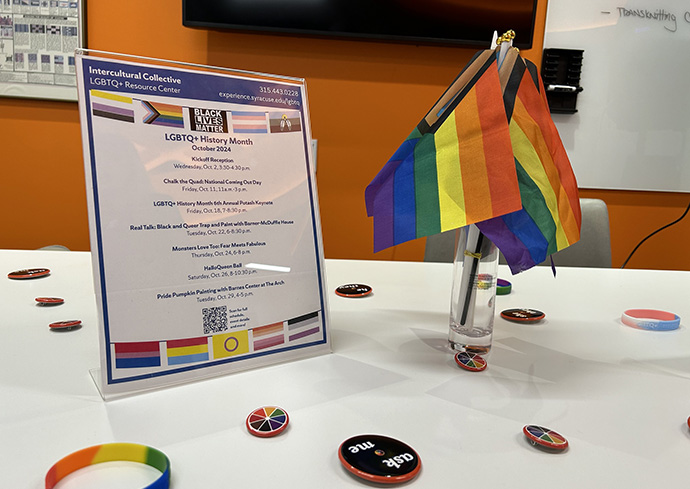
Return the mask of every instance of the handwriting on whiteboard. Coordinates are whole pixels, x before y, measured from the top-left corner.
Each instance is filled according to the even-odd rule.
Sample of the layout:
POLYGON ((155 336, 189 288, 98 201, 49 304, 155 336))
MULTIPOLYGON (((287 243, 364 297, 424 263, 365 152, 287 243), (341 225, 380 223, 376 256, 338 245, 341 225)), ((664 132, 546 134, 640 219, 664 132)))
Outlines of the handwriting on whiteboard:
MULTIPOLYGON (((661 23, 664 29, 670 32, 676 32, 678 28, 677 15, 662 8, 653 11, 643 8, 635 8, 617 7, 617 11, 620 18, 635 18, 648 20, 648 21, 661 23)), ((690 11, 685 11, 683 15, 684 21, 688 24, 690 24, 690 11)), ((605 11, 604 14, 610 14, 611 12, 605 11)))

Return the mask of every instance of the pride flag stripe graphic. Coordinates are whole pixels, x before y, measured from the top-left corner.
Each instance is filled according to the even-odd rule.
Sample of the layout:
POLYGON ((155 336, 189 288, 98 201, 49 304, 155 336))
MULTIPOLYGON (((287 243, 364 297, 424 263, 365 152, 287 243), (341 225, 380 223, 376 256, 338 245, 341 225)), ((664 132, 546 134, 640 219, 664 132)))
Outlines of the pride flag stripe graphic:
POLYGON ((231 111, 233 132, 238 133, 247 133, 251 134, 264 133, 268 133, 268 125, 265 112, 241 111, 231 111))
POLYGON ((321 332, 319 313, 319 311, 315 311, 304 315, 287 320, 288 330, 288 341, 293 341, 317 334, 321 332))
POLYGON ((297 325, 305 321, 309 321, 314 319, 318 319, 319 313, 319 311, 313 311, 315 312, 308 313, 294 318, 288 319, 287 323, 288 323, 289 326, 293 325, 297 325))
POLYGON ((259 327, 253 329, 253 334, 254 338, 260 337, 262 336, 273 335, 279 332, 283 332, 283 324, 284 323, 281 322, 259 327))
POLYGON ((289 341, 293 341, 316 334, 320 332, 320 328, 321 327, 317 326, 312 328, 303 330, 289 336, 289 341))
MULTIPOLYGON (((415 213, 408 216, 407 220, 415 222, 416 236, 423 236, 440 232, 440 215, 438 189, 438 170, 436 166, 436 155, 438 151, 438 144, 433 135, 426 138, 422 137, 418 146, 414 148, 412 158, 409 162, 412 173, 403 175, 412 178, 412 182, 401 182, 403 187, 414 187, 415 213), (416 219, 420 215, 426 215, 428 219, 416 219)), ((400 188, 396 184, 395 201, 403 200, 404 196, 399 193, 400 188)), ((393 205, 396 210, 400 208, 395 206, 393 201, 393 205)), ((396 171, 396 180, 398 175, 396 171)))
MULTIPOLYGON (((378 228, 385 230, 392 227, 394 235, 403 242, 416 238, 416 202, 415 197, 414 158, 404 158, 401 163, 395 171, 392 187, 388 184, 382 189, 381 196, 386 201, 393 201, 393 214, 381 216, 380 221, 384 220, 378 228), (393 219, 394 214, 397 218, 393 219)), ((404 149, 413 150, 415 142, 409 141, 403 144, 404 149)), ((428 144, 433 145, 433 141, 429 139, 428 144)), ((413 132, 414 137, 421 134, 413 132)))
POLYGON ((209 360, 209 354, 208 341, 207 337, 200 337, 198 338, 193 338, 177 340, 170 340, 166 342, 168 362, 169 365, 175 365, 199 362, 209 360))
POLYGON ((169 127, 180 128, 184 128, 183 112, 183 108, 184 107, 155 102, 143 101, 141 103, 146 113, 143 118, 143 122, 147 124, 159 125, 169 127))
POLYGON ((524 60, 531 75, 534 85, 525 95, 525 109, 533 120, 541 129, 542 141, 541 146, 546 148, 551 156, 550 160, 554 166, 553 170, 548 173, 551 186, 555 189, 562 189, 561 193, 556 191, 558 198, 558 212, 555 216, 563 227, 569 244, 579 241, 581 224, 581 212, 576 179, 566 152, 549 112, 544 87, 535 65, 527 60, 524 60))
POLYGON ((260 340, 254 340, 254 350, 256 351, 275 346, 279 345, 284 343, 284 338, 282 335, 280 336, 271 337, 260 340))
POLYGON ((252 329, 252 332, 254 340, 253 345, 255 351, 285 343, 284 326, 283 322, 280 322, 252 329))
POLYGON ((149 341, 147 342, 136 342, 114 343, 115 357, 116 368, 133 368, 159 366, 161 365, 160 350, 160 346, 158 341, 149 341))
POLYGON ((457 204, 465 201, 465 195, 462 183, 462 174, 460 164, 460 144, 457 137, 456 117, 449 117, 448 124, 442 125, 438 130, 436 136, 440 149, 437 154, 440 159, 447 159, 449 164, 438 168, 439 180, 439 202, 441 225, 441 229, 451 229, 463 225, 462 223, 467 221, 467 216, 464 208, 457 204), (459 182, 459 185, 447 185, 448 181, 459 182), (452 211, 458 211, 455 215, 452 211))
POLYGON ((121 121, 134 123, 134 114, 132 98, 98 90, 91 90, 90 92, 92 99, 92 115, 121 121))
POLYGON ((315 324, 319 322, 319 318, 317 317, 313 317, 313 318, 297 323, 289 324, 288 326, 288 330, 291 331, 304 328, 310 325, 315 324))

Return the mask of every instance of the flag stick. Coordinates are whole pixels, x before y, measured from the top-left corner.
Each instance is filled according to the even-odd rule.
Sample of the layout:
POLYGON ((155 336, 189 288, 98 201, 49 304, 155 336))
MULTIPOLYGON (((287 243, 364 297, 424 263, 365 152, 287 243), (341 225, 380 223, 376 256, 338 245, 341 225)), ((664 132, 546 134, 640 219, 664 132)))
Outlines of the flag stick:
POLYGON ((469 226, 467 237, 467 243, 465 249, 463 261, 463 271, 460 290, 459 297, 464 297, 463 308, 461 312, 460 324, 464 326, 469 318, 470 322, 473 321, 477 271, 481 257, 481 250, 484 237, 475 224, 469 226), (469 313, 471 309, 472 314, 469 313))

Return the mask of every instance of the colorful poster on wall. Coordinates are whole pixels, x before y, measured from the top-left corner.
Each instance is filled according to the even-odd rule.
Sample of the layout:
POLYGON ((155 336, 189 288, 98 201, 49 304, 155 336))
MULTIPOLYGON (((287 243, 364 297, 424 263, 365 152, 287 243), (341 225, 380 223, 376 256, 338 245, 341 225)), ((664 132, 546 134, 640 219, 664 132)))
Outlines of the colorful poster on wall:
POLYGON ((95 286, 101 324, 101 392, 105 397, 213 376, 330 351, 320 225, 311 160, 310 126, 303 80, 84 51, 76 54, 95 286))

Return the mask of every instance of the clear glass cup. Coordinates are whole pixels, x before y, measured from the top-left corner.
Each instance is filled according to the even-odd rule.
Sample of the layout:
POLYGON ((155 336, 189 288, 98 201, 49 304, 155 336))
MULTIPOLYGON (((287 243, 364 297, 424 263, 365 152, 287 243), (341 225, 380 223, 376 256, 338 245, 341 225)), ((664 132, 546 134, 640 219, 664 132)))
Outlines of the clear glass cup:
POLYGON ((492 343, 499 253, 497 247, 473 225, 464 227, 460 230, 453 268, 453 282, 451 296, 449 340, 450 348, 457 351, 465 351, 480 354, 488 354, 492 343))

